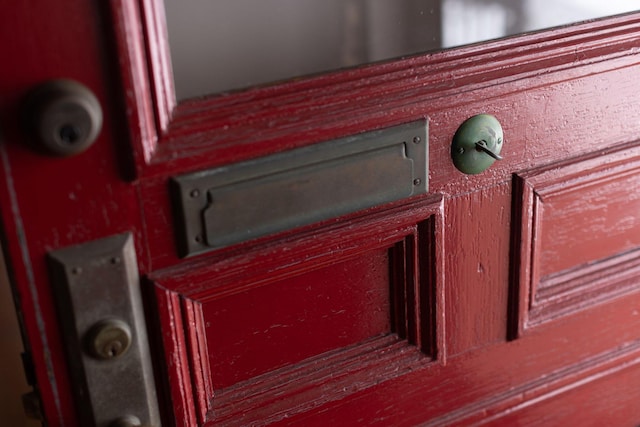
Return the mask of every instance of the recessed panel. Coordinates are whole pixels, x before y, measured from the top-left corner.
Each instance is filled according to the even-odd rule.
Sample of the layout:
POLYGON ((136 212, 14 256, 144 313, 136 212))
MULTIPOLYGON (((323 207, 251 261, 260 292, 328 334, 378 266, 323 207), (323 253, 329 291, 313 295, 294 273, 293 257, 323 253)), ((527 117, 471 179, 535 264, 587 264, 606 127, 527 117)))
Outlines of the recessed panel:
POLYGON ((420 368, 445 361, 443 309, 443 203, 441 195, 391 207, 324 227, 321 234, 311 229, 273 243, 234 253, 191 260, 178 270, 172 268, 153 273, 149 278, 154 284, 158 312, 162 320, 162 340, 167 357, 174 402, 197 402, 197 419, 223 424, 240 420, 243 424, 264 423, 267 412, 271 421, 277 421, 284 406, 289 414, 306 410, 411 373, 420 368))
POLYGON ((640 192, 640 161, 638 148, 628 147, 619 151, 584 159, 559 166, 520 174, 516 180, 516 193, 520 211, 519 258, 515 265, 519 265, 520 323, 519 330, 526 326, 548 321, 632 291, 640 278, 640 192))
POLYGON ((388 249, 379 249, 335 264, 261 286, 204 304, 203 308, 214 388, 222 388, 286 365, 290 365, 317 354, 359 343, 371 337, 385 335, 391 332, 389 308, 389 272, 388 249))
POLYGON ((593 176, 594 180, 583 185, 573 185, 569 182, 564 190, 542 195, 542 206, 540 242, 540 276, 545 277, 577 266, 595 262, 640 247, 640 190, 640 174, 630 173, 622 173, 603 177, 593 176))

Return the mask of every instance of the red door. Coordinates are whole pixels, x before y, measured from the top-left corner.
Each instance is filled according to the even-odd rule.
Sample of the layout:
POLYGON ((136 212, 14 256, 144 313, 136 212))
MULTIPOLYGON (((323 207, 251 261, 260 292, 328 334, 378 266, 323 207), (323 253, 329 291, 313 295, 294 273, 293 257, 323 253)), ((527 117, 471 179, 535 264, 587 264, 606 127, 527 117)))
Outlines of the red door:
MULTIPOLYGON (((175 102, 160 2, 146 1, 78 2, 14 3, 2 13, 0 185, 3 243, 43 413, 48 425, 137 425, 236 425, 285 424, 308 425, 565 425, 638 425, 640 421, 640 148, 636 142, 640 131, 640 15, 631 15, 239 91, 232 94, 175 102), (59 78, 74 79, 94 92, 104 120, 95 144, 80 152, 54 156, 34 145, 33 124, 24 127, 25 100, 39 84, 59 78), (482 112, 496 116, 504 131, 503 159, 476 176, 463 174, 452 163, 452 140, 462 122, 482 112)), ((80 129, 56 127, 58 140, 73 145, 80 129)), ((490 155, 479 146, 471 154, 490 155)))

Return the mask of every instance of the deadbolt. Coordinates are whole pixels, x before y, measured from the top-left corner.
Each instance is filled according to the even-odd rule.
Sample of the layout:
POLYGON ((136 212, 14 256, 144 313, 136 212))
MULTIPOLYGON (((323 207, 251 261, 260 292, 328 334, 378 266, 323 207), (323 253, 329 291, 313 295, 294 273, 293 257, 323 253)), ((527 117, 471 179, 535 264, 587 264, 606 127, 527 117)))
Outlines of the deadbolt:
POLYGON ((25 123, 28 131, 32 136, 35 146, 41 151, 50 155, 63 156, 70 156, 86 150, 96 139, 102 127, 102 110, 96 97, 87 87, 75 81, 62 79, 47 82, 37 87, 28 97, 25 104, 25 123))
POLYGON ((116 358, 124 354, 129 348, 131 344, 131 330, 127 323, 118 319, 105 319, 97 323, 91 327, 87 335, 87 348, 90 355, 98 359, 107 360, 116 358))
POLYGON ((503 159, 500 155, 503 145, 503 131, 499 122, 494 116, 486 114, 481 114, 472 117, 463 122, 454 135, 451 148, 451 155, 453 162, 457 169, 466 174, 478 174, 486 170, 497 160, 503 159))

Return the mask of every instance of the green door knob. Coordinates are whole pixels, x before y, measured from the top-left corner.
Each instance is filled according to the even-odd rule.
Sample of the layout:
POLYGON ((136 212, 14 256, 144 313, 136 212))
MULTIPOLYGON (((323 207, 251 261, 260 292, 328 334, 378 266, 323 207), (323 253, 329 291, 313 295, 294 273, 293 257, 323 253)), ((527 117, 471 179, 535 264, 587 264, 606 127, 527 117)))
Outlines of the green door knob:
POLYGON ((503 144, 503 131, 499 122, 494 116, 486 114, 480 114, 467 119, 458 129, 453 138, 451 149, 451 155, 453 162, 457 169, 466 174, 478 174, 485 171, 497 160, 502 160, 500 154, 503 144))

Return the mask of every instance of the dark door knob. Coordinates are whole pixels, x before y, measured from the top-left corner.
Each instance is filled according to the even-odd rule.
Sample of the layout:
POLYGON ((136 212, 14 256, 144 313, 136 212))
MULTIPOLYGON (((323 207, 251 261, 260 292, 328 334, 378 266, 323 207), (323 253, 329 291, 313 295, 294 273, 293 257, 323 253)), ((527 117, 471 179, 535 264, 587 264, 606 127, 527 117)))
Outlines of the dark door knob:
POLYGON ((30 93, 25 104, 25 123, 28 131, 32 136, 34 145, 41 151, 50 155, 67 156, 79 153, 87 149, 96 139, 102 127, 102 110, 96 97, 88 88, 77 82, 70 80, 51 80, 37 87, 30 93))
POLYGON ((457 169, 466 174, 477 174, 482 172, 489 168, 496 160, 503 159, 500 155, 503 145, 503 131, 501 125, 495 117, 487 114, 481 114, 472 117, 463 122, 456 132, 453 139, 451 149, 451 155, 453 162, 457 169))

